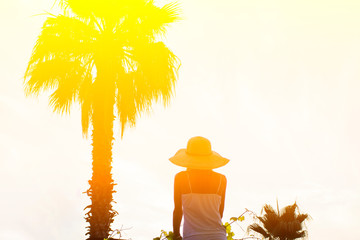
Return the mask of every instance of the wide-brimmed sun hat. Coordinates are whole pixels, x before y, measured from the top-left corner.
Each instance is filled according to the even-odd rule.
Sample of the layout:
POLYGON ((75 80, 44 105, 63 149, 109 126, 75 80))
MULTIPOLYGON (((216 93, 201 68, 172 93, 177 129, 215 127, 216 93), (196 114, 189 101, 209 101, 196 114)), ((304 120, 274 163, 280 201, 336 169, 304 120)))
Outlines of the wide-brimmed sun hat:
POLYGON ((187 144, 187 148, 178 150, 174 156, 169 159, 173 164, 191 169, 197 169, 208 170, 217 168, 225 165, 230 161, 219 154, 211 149, 211 144, 209 140, 203 137, 198 136, 190 138, 187 144))

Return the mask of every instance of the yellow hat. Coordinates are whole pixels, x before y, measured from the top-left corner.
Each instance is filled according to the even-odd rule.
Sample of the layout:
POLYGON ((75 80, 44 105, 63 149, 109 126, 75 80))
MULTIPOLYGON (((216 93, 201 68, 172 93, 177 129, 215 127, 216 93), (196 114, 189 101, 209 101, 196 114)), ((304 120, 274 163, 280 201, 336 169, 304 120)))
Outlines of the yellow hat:
POLYGON ((187 144, 187 148, 178 150, 174 156, 169 159, 172 163, 179 166, 188 168, 193 169, 200 169, 205 170, 214 169, 225 165, 230 161, 211 149, 211 144, 209 140, 203 137, 198 136, 190 139, 187 144))

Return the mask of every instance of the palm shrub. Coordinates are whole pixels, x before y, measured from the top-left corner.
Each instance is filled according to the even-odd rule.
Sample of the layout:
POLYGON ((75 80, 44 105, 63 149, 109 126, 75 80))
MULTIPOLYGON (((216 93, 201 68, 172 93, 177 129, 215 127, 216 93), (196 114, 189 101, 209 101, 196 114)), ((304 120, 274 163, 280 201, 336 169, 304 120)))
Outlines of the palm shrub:
POLYGON ((135 126, 136 118, 141 112, 150 110, 152 103, 159 101, 167 104, 173 92, 178 70, 180 63, 177 57, 165 46, 160 37, 164 35, 168 24, 175 22, 179 19, 177 5, 172 3, 159 7, 155 5, 153 0, 58 0, 64 12, 58 15, 49 15, 44 24, 33 50, 25 75, 25 91, 27 95, 37 95, 46 90, 52 91, 49 101, 55 112, 64 113, 69 113, 72 103, 77 102, 81 105, 82 125, 83 136, 87 136, 89 127, 92 127, 92 175, 87 193, 91 200, 91 204, 87 207, 86 220, 89 224, 87 233, 89 240, 102 240, 109 237, 110 227, 116 213, 112 206, 114 189, 115 184, 111 174, 112 148, 114 138, 113 127, 114 119, 117 117, 121 126, 121 137, 126 126, 135 126))
POLYGON ((260 224, 256 223, 250 225, 248 228, 249 232, 250 230, 261 234, 265 239, 274 240, 286 240, 303 239, 307 236, 307 232, 304 228, 304 221, 309 219, 309 215, 299 213, 298 206, 295 201, 294 205, 285 206, 280 212, 278 208, 276 212, 270 205, 265 205, 262 210, 265 212, 262 216, 255 217, 260 221, 260 224))

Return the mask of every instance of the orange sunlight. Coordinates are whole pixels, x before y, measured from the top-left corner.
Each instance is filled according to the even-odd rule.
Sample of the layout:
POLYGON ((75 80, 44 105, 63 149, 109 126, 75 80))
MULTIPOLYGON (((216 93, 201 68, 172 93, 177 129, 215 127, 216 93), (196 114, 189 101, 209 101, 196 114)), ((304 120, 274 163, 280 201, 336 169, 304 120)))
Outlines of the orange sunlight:
POLYGON ((184 212, 180 211, 182 196, 188 194, 209 194, 202 198, 217 203, 206 208, 212 210, 213 227, 228 235, 228 240, 248 239, 275 234, 260 221, 271 215, 284 229, 295 225, 299 231, 292 236, 305 236, 309 239, 357 239, 360 209, 360 67, 360 1, 356 0, 194 0, 13 0, 0 2, 0 18, 1 28, 0 51, 1 82, 0 93, 0 240, 64 240, 101 240, 115 238, 139 240, 179 237, 184 231, 184 212), (197 169, 168 160, 181 149, 187 149, 187 141, 196 135, 211 140, 211 150, 230 160, 214 169, 197 169), (289 218, 281 217, 287 211, 289 218))

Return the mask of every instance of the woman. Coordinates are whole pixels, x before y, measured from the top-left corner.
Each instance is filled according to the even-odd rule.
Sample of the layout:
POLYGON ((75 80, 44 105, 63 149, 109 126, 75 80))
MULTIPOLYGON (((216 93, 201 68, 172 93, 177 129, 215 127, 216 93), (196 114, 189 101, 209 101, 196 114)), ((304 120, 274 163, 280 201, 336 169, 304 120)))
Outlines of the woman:
POLYGON ((226 240, 226 234, 225 229, 222 225, 221 219, 223 215, 225 195, 227 181, 224 175, 211 170, 225 165, 230 161, 222 157, 217 153, 211 150, 211 145, 208 139, 201 137, 193 137, 188 142, 186 149, 181 149, 169 160, 173 163, 179 166, 186 167, 186 171, 179 172, 175 177, 174 184, 174 201, 173 224, 173 232, 176 239, 182 239, 179 231, 182 218, 184 214, 183 235, 183 240, 226 240))

